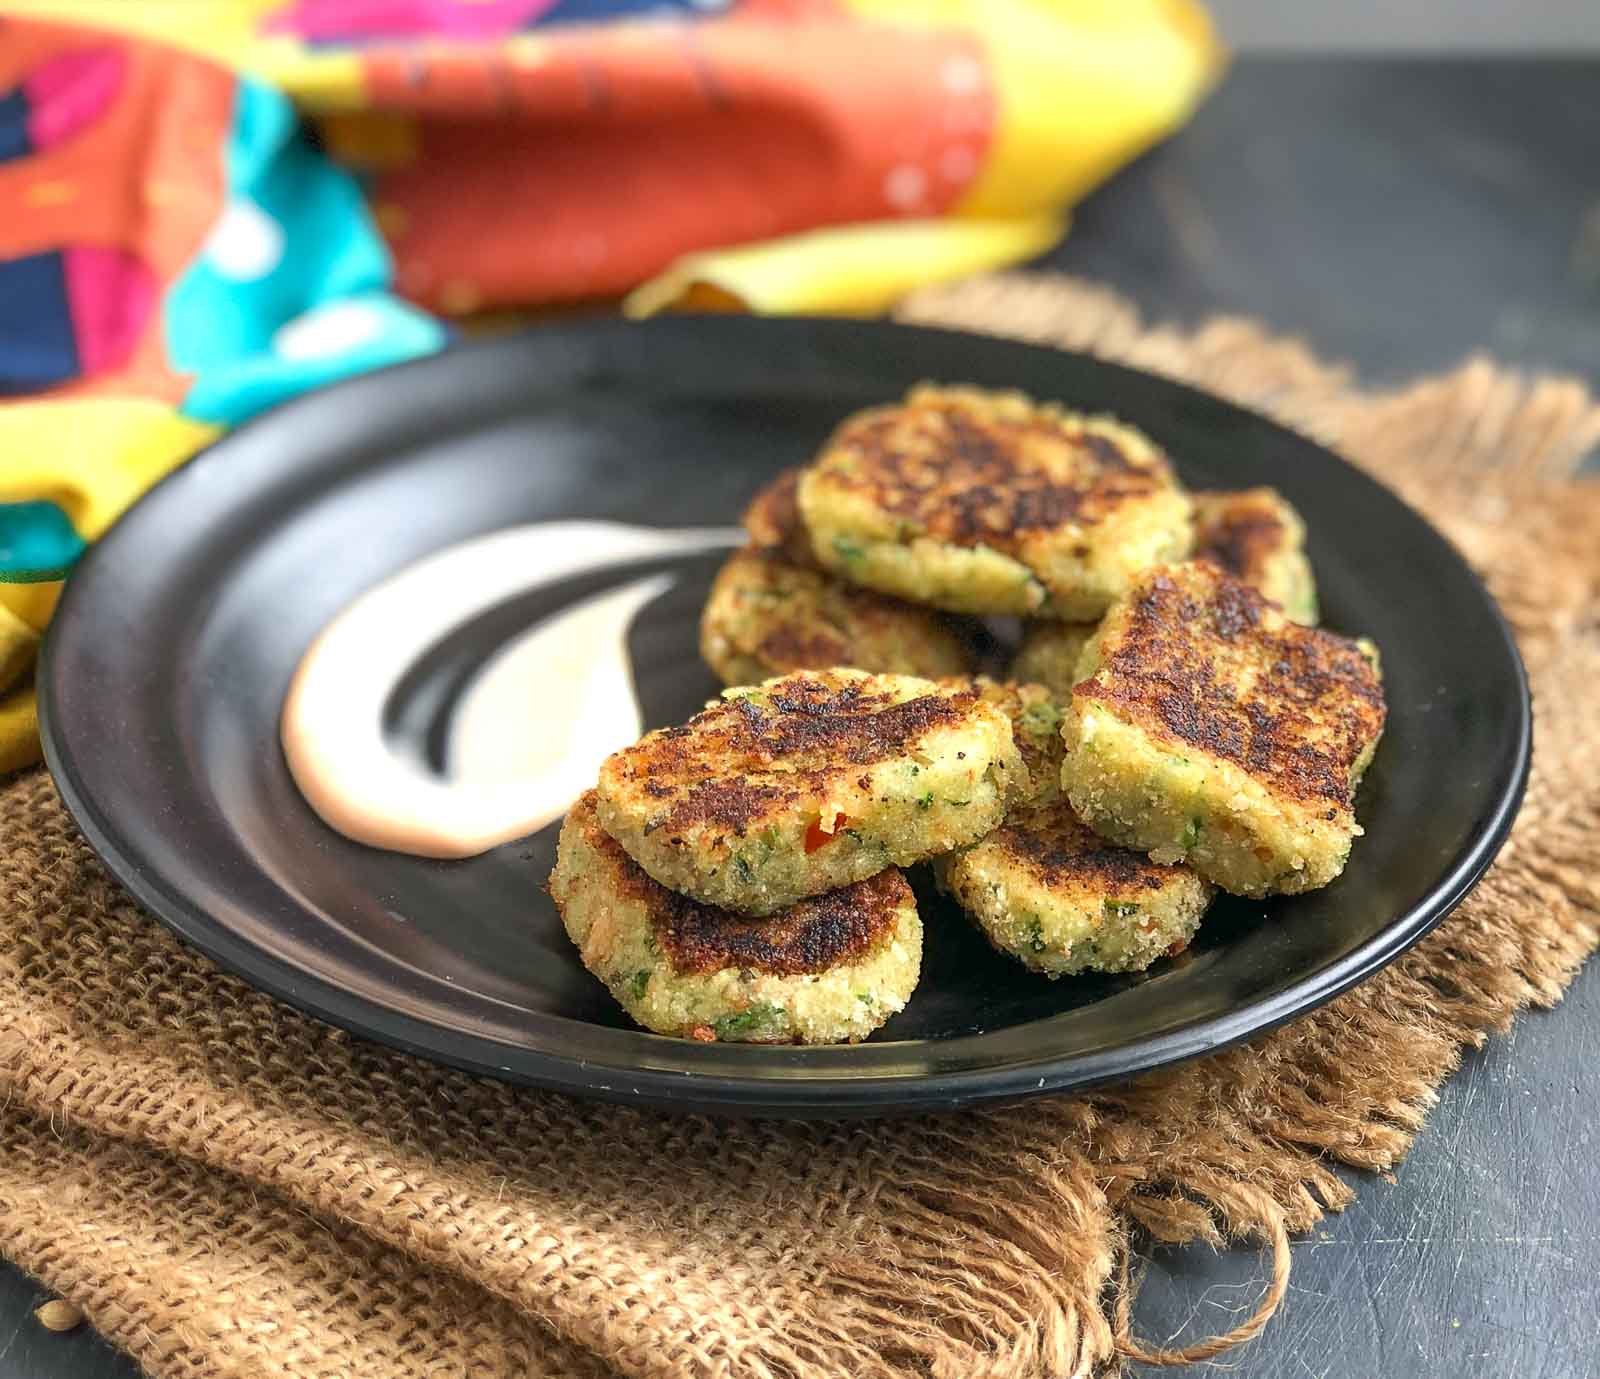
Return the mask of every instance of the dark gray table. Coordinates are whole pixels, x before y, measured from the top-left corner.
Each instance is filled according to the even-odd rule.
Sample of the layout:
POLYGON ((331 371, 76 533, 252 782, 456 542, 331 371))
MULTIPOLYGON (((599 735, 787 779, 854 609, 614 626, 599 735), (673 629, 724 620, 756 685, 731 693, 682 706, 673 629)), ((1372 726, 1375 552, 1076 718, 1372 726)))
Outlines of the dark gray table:
MULTIPOLYGON (((1600 63, 1409 63, 1266 59, 1241 62, 1190 128, 1121 176, 1082 207, 1072 236, 1046 263, 1118 285, 1152 318, 1196 321, 1219 310, 1257 316, 1384 382, 1449 367, 1479 347, 1519 366, 1600 375, 1600 63)), ((1466 1058, 1394 1185, 1362 1177, 1358 1202, 1296 1248, 1290 1296, 1264 1337, 1229 1361, 1239 1379, 1400 1379, 1435 1375, 1575 1379, 1600 1372, 1600 966, 1590 966, 1555 1013, 1525 1015, 1513 1034, 1466 1058)), ((1137 1306, 1140 1332, 1160 1342, 1226 1329, 1250 1308, 1264 1264, 1251 1253, 1192 1250, 1158 1253, 1137 1306)), ((12 1270, 0 1268, 0 1379, 125 1379, 134 1369, 87 1332, 56 1337, 28 1315, 44 1293, 12 1270)))

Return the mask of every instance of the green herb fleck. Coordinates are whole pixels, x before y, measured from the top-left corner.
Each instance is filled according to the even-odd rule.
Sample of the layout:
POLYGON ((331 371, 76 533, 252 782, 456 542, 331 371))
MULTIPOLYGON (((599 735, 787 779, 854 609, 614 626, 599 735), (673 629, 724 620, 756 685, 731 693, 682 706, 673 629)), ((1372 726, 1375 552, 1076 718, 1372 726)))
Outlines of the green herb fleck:
POLYGON ((738 1013, 722 1017, 713 1022, 713 1031, 717 1040, 730 1040, 775 1033, 786 1015, 782 1008, 766 1003, 757 1003, 738 1013))
POLYGON ((947 797, 944 802, 952 807, 963 808, 969 806, 972 800, 959 800, 947 797))
POLYGON ((865 548, 857 542, 847 537, 841 536, 835 536, 832 543, 835 553, 842 559, 850 561, 863 559, 866 553, 865 548))
POLYGON ((1033 953, 1040 954, 1044 952, 1046 947, 1042 933, 1042 927, 1040 921, 1036 917, 1030 920, 1025 936, 1027 942, 1033 953))
POLYGON ((1039 700, 1029 703, 1023 710, 1021 716, 1022 725, 1025 731, 1036 738, 1049 738, 1059 731, 1062 715, 1056 705, 1048 700, 1039 700))
POLYGON ((1198 816, 1189 820, 1180 840, 1180 845, 1186 849, 1194 847, 1198 842, 1204 830, 1204 820, 1198 816))
POLYGON ((646 992, 651 976, 651 969, 641 969, 633 974, 628 983, 630 991, 634 999, 642 999, 646 992))
POLYGON ((931 809, 934 801, 934 796, 931 789, 918 798, 917 804, 918 809, 924 811, 931 809))
POLYGON ((1139 913, 1141 908, 1138 903, 1106 899, 1103 903, 1103 913, 1110 918, 1127 918, 1139 913))
POLYGON ((864 1005, 870 1007, 875 1005, 875 997, 871 992, 865 991, 856 992, 857 999, 864 1005))
POLYGON ((754 881, 754 872, 749 861, 742 852, 735 854, 733 858, 734 869, 742 883, 749 884, 754 881))

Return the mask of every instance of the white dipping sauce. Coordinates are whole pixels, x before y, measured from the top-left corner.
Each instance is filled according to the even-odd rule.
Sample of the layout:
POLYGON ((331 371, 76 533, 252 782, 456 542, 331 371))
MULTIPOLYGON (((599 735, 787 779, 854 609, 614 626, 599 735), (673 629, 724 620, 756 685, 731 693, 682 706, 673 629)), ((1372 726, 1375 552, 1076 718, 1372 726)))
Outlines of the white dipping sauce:
POLYGON ((626 634, 637 611, 672 584, 670 574, 644 577, 564 609, 501 649, 472 681, 456 705, 449 728, 444 778, 389 740, 383 730, 383 710, 397 683, 420 656, 454 629, 508 599, 567 577, 641 558, 727 547, 745 539, 738 529, 653 529, 606 522, 571 521, 534 524, 472 539, 429 556, 360 596, 319 633, 295 672, 283 708, 280 736, 292 775, 310 805, 332 829, 368 845, 434 858, 468 858, 557 820, 594 780, 604 757, 638 739, 642 725, 627 655, 626 634))

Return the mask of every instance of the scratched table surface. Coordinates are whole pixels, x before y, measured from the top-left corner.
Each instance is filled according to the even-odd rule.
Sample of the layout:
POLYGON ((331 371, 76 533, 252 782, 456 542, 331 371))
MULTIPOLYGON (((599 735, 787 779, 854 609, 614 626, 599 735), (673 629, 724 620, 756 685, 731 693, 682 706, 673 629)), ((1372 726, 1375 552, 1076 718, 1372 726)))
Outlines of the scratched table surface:
MULTIPOLYGON (((1389 383, 1452 366, 1476 348, 1531 369, 1565 370, 1600 384, 1600 61, 1422 62, 1244 59, 1186 132, 1127 171, 1083 206, 1071 238, 1046 263, 1119 286, 1153 318, 1196 321, 1219 310, 1256 316, 1354 364, 1366 379, 1389 383)), ((1512 1033, 1467 1056, 1393 1183, 1358 1174, 1358 1202, 1296 1246, 1290 1297, 1262 1338, 1228 1360, 1237 1379, 1394 1379, 1446 1375, 1573 1379, 1600 1373, 1600 963, 1582 973, 1558 1010, 1525 1015, 1512 1033)), ((1184 1341, 1228 1328, 1253 1305, 1265 1264, 1248 1250, 1215 1255, 1204 1248, 1157 1253, 1136 1306, 1140 1332, 1154 1341, 1184 1341)), ((135 1369, 87 1331, 48 1334, 30 1315, 47 1295, 29 1279, 0 1266, 0 1379, 126 1379, 135 1369)))

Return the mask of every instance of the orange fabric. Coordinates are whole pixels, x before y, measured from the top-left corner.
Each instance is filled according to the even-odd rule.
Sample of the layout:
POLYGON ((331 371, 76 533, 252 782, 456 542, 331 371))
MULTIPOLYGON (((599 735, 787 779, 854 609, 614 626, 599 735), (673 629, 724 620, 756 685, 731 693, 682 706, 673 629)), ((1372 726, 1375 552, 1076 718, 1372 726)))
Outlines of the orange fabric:
MULTIPOLYGON (((132 43, 77 27, 0 21, 0 92, 12 86, 46 60, 89 47, 115 43, 125 62, 122 92, 102 116, 68 141, 12 162, 0 162, 0 206, 23 206, 28 214, 0 216, 0 260, 44 252, 70 243, 120 247, 141 258, 163 283, 176 279, 195 257, 222 207, 225 189, 221 146, 232 117, 236 80, 230 72, 206 60, 155 44, 132 43)), ((89 376, 54 390, 54 395, 130 394, 176 403, 186 393, 190 378, 169 368, 160 311, 151 314, 125 367, 107 375, 89 376)))
MULTIPOLYGON (((485 303, 574 300, 619 294, 696 248, 769 239, 826 224, 940 215, 951 207, 981 167, 995 123, 994 99, 987 83, 965 77, 983 70, 976 37, 957 30, 911 31, 882 26, 794 23, 776 35, 768 23, 744 20, 636 27, 624 43, 605 29, 576 30, 498 49, 379 49, 364 58, 372 106, 404 124, 367 125, 375 156, 371 192, 397 260, 401 290, 425 305, 453 312, 479 304, 461 300, 469 289, 485 303)), ((360 146, 339 145, 335 151, 359 158, 360 146)))

